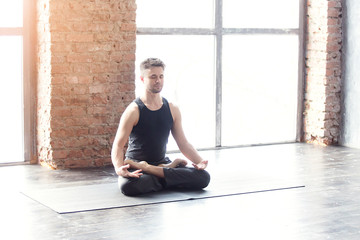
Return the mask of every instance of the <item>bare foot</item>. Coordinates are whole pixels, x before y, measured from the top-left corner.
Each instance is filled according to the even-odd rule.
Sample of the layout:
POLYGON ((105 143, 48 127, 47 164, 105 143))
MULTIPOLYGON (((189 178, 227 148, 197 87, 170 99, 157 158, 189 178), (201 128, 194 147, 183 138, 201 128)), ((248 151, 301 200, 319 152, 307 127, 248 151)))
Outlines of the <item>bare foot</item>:
POLYGON ((150 165, 145 161, 137 162, 130 159, 126 159, 124 162, 124 164, 129 164, 130 166, 130 168, 136 169, 140 169, 144 170, 150 165))
POLYGON ((168 164, 161 164, 158 166, 162 167, 171 168, 175 168, 179 166, 186 166, 188 162, 186 160, 182 159, 178 159, 180 158, 176 159, 172 162, 168 164))

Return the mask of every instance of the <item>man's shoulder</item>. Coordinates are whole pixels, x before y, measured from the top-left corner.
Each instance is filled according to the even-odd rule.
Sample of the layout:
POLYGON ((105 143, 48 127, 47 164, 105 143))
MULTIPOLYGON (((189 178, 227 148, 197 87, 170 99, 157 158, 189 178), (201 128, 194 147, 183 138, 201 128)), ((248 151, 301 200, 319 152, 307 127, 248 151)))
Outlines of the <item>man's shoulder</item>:
POLYGON ((139 108, 137 103, 134 101, 130 103, 127 107, 125 111, 129 112, 130 113, 137 113, 139 112, 139 108))
POLYGON ((128 106, 128 108, 133 108, 138 106, 138 105, 135 100, 131 102, 128 106))
POLYGON ((134 101, 130 103, 126 108, 123 114, 123 115, 127 116, 138 115, 139 113, 139 109, 137 104, 134 101))
POLYGON ((174 121, 177 119, 180 114, 180 110, 177 104, 171 101, 168 101, 168 103, 170 110, 172 116, 174 121))
POLYGON ((139 117, 139 112, 137 104, 135 102, 131 102, 127 107, 123 113, 121 117, 121 120, 122 122, 131 124, 133 126, 137 124, 139 117))
POLYGON ((172 107, 177 106, 176 103, 171 100, 170 100, 166 98, 162 97, 164 102, 165 102, 170 106, 172 107))
POLYGON ((167 101, 168 105, 170 108, 171 109, 178 108, 178 106, 176 105, 177 104, 171 101, 167 101))

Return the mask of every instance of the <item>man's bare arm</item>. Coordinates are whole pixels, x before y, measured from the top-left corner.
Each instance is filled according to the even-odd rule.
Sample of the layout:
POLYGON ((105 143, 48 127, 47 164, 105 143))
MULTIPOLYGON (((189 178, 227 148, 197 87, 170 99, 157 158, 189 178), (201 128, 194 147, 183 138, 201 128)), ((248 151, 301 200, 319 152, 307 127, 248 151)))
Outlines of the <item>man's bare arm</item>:
POLYGON ((207 160, 203 160, 201 156, 199 155, 197 151, 189 142, 186 138, 182 127, 182 122, 181 115, 180 111, 178 107, 170 103, 170 107, 174 122, 171 131, 174 138, 180 150, 184 155, 188 159, 193 162, 193 166, 197 169, 200 170, 204 170, 207 166, 208 162, 207 160))
POLYGON ((142 175, 141 170, 138 170, 133 172, 129 172, 130 165, 124 165, 124 147, 128 139, 133 127, 137 124, 139 117, 139 111, 136 103, 131 103, 126 109, 121 117, 117 132, 114 140, 111 154, 112 162, 114 166, 116 172, 119 176, 126 177, 134 177, 138 178, 142 175))

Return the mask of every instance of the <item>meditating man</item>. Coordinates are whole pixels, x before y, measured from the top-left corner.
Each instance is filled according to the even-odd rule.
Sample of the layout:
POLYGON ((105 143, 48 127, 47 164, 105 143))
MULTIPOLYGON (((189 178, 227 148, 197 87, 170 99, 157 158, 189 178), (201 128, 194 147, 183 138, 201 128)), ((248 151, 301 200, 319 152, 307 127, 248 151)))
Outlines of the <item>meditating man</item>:
POLYGON ((165 65, 160 59, 150 58, 142 62, 140 66, 141 74, 140 78, 144 85, 144 90, 141 96, 133 101, 122 114, 117 132, 114 141, 111 155, 113 164, 116 172, 119 176, 119 186, 123 194, 130 196, 135 195, 158 191, 169 188, 182 188, 201 189, 208 186, 210 179, 210 175, 204 170, 208 164, 207 160, 202 159, 194 147, 189 143, 184 134, 181 121, 181 115, 178 107, 168 101, 160 95, 164 82, 164 73, 165 65), (192 162, 193 167, 186 167, 187 161, 183 159, 176 159, 172 162, 166 155, 166 148, 170 130, 182 154, 192 162), (128 146, 124 160, 124 146, 129 139, 128 146))

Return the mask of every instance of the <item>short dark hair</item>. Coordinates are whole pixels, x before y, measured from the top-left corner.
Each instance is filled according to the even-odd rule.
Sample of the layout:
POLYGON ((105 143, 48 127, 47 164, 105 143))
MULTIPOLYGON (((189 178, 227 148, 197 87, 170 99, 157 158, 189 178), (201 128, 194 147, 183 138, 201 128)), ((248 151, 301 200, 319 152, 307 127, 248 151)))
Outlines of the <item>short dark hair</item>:
POLYGON ((164 71, 165 67, 165 65, 163 61, 158 58, 146 58, 140 65, 140 71, 142 76, 144 71, 153 67, 162 67, 164 71))

